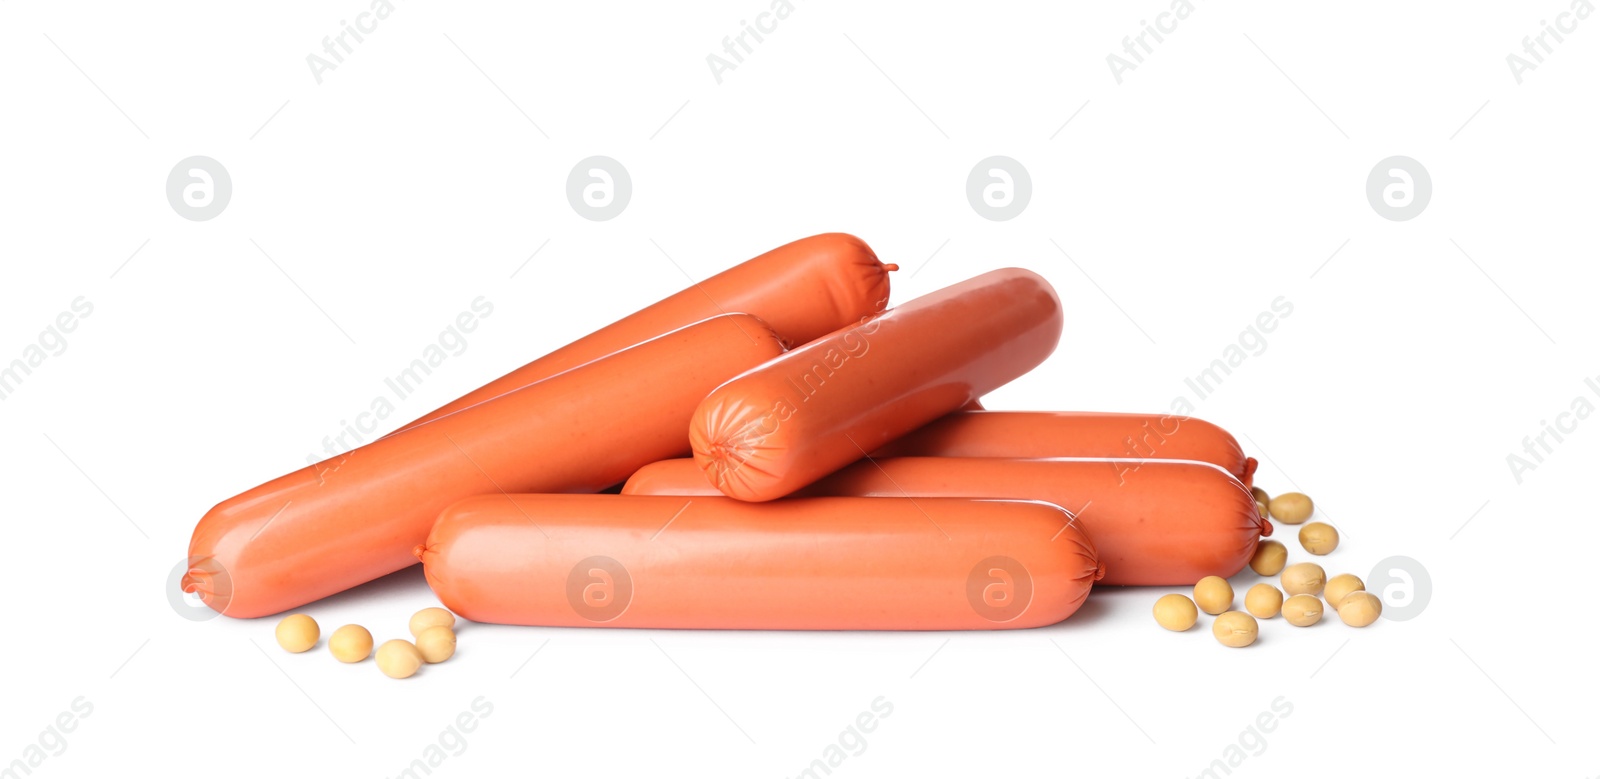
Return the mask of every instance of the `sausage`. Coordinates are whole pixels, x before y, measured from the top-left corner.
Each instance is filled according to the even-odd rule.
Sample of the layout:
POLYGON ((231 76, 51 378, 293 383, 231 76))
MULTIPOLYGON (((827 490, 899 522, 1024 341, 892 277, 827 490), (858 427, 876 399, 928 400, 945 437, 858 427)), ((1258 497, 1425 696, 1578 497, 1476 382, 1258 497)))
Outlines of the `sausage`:
POLYGON ((808 237, 783 245, 687 288, 515 370, 398 429, 403 430, 519 388, 664 333, 722 313, 744 312, 763 319, 787 346, 804 343, 885 309, 889 296, 889 273, 899 266, 881 263, 870 247, 857 237, 842 233, 828 233, 808 237))
MULTIPOLYGON (((1207 463, 1176 461, 1149 462, 1135 471, 1124 471, 1125 463, 1112 460, 1010 460, 995 458, 904 458, 861 461, 798 492, 798 496, 908 497, 912 498, 963 497, 1048 501, 1074 514, 1092 539, 1107 570, 1104 585, 1192 585, 1209 574, 1228 577, 1242 570, 1254 553, 1261 536, 1272 534, 1272 524, 1258 515, 1252 493, 1223 469, 1207 463)), ((718 494, 691 460, 678 459, 651 464, 637 471, 624 486, 623 495, 697 496, 718 494)))
POLYGON ((596 491, 612 485, 651 460, 688 454, 683 430, 697 402, 720 382, 782 352, 780 339, 756 318, 734 313, 693 324, 555 377, 280 477, 218 504, 197 523, 190 544, 191 569, 182 581, 185 592, 198 593, 215 610, 233 617, 256 617, 288 610, 416 563, 412 548, 424 539, 440 511, 454 501, 475 494, 504 491, 596 491))
POLYGON ((1059 507, 1036 502, 924 499, 812 498, 753 504, 720 496, 691 498, 613 495, 494 495, 471 497, 446 508, 417 554, 432 590, 449 610, 476 622, 571 627, 852 630, 936 630, 1026 628, 1058 623, 1076 611, 1103 570, 1087 537, 1059 507))
POLYGON ((1125 413, 988 411, 977 413, 955 412, 892 442, 872 454, 875 458, 912 456, 1030 458, 1051 457, 1121 458, 1127 461, 1123 467, 1136 470, 1144 460, 1194 460, 1216 464, 1251 487, 1258 461, 1245 455, 1237 440, 1223 428, 1201 419, 1176 415, 1125 413))
POLYGON ((695 412, 688 432, 696 461, 723 494, 749 502, 779 498, 863 456, 882 445, 968 403, 1037 366, 1053 351, 1061 335, 1063 316, 1057 295, 1045 280, 1028 270, 1009 268, 990 272, 905 303, 861 324, 842 328, 731 380, 711 393, 695 412))

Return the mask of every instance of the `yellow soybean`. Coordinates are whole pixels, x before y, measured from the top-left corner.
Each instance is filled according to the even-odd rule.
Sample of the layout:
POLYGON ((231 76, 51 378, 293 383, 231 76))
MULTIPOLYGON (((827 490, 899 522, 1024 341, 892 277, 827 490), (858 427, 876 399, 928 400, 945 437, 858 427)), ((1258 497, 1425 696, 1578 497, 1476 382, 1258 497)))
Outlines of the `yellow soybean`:
POLYGON ((1341 620, 1347 625, 1354 627, 1365 627, 1376 621, 1381 614, 1382 609, 1381 600, 1373 594, 1363 591, 1357 591, 1349 594, 1341 601, 1337 610, 1341 620))
POLYGON ((1310 553, 1316 555, 1325 555, 1337 548, 1340 538, 1337 530, 1330 525, 1322 522, 1311 522, 1304 525, 1299 532, 1299 540, 1302 546, 1310 553))
POLYGON ((1356 591, 1364 590, 1364 584, 1360 578, 1352 574, 1339 574, 1331 578, 1326 583, 1323 594, 1328 606, 1336 610, 1345 596, 1356 591))
POLYGON ((330 637, 328 644, 330 651, 337 660, 346 663, 360 662, 371 654, 374 642, 370 632, 362 626, 354 624, 347 624, 337 629, 330 637))
POLYGON ((1248 614, 1236 611, 1228 611, 1218 616, 1212 627, 1213 635, 1218 641, 1226 646, 1238 648, 1250 645, 1257 639, 1259 627, 1256 619, 1248 614))
POLYGON ((1310 497, 1302 493, 1290 492, 1272 498, 1269 504, 1269 511, 1274 518, 1289 524, 1298 524, 1305 521, 1313 514, 1314 506, 1310 497))
POLYGON ((406 678, 416 673, 423 663, 423 658, 416 646, 402 639, 391 639, 379 646, 376 653, 376 663, 381 672, 390 677, 398 679, 406 678))
POLYGON ((1323 608, 1321 600, 1311 594, 1298 594, 1285 599, 1282 608, 1284 618, 1289 624, 1299 627, 1309 626, 1317 623, 1322 618, 1323 608))
POLYGON ((423 630, 438 625, 454 629, 455 617, 451 612, 443 608, 431 607, 420 610, 413 615, 409 623, 409 630, 414 637, 418 636, 423 630))
POLYGON ((311 649, 317 642, 320 636, 320 629, 314 619, 305 614, 293 614, 281 620, 275 628, 275 638, 282 648, 293 653, 300 653, 311 649))
POLYGON ((1298 563, 1289 566, 1284 569, 1280 577, 1283 591, 1290 595, 1308 594, 1313 595, 1320 594, 1324 588, 1326 577, 1325 571, 1321 566, 1314 563, 1298 563))
POLYGON ((1231 586, 1226 579, 1216 576, 1208 576, 1201 579, 1194 587, 1194 601, 1200 610, 1208 614, 1216 615, 1228 610, 1232 605, 1234 594, 1231 586))
POLYGON ((1279 613, 1283 604, 1283 594, 1275 587, 1266 583, 1259 583, 1252 586, 1246 593, 1244 602, 1246 611, 1259 619, 1270 619, 1279 613))
POLYGON ((1165 629, 1177 632, 1186 631, 1195 624, 1198 615, 1195 603, 1183 594, 1166 594, 1158 599, 1153 608, 1153 615, 1158 624, 1165 629))
POLYGON ((424 661, 431 664, 442 662, 448 659, 454 654, 456 646, 456 637, 451 628, 441 625, 437 625, 427 628, 418 634, 415 644, 424 661))
POLYGON ((1260 542, 1249 564, 1251 569, 1257 574, 1265 576, 1274 576, 1279 574, 1285 566, 1287 561, 1287 549, 1280 541, 1266 540, 1260 542))

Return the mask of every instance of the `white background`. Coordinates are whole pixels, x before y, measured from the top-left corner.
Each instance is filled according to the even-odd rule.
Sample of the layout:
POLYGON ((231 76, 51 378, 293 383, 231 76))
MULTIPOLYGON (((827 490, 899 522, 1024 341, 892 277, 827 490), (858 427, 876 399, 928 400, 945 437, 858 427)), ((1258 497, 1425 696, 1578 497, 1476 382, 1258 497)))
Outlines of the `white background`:
MULTIPOLYGON (((1505 460, 1587 390, 1595 359, 1596 52, 1600 21, 1586 20, 1518 85, 1505 59, 1567 2, 1313 6, 1204 1, 1118 85, 1105 59, 1169 6, 1162 0, 1086 9, 1039 2, 960 12, 917 2, 874 6, 804 0, 719 86, 705 61, 769 0, 677 4, 454 5, 405 0, 319 86, 305 60, 367 3, 80 5, 1 2, 0 362, 18 358, 81 295, 94 310, 0 405, 8 603, 0 762, 43 740, 56 749, 33 776, 107 776, 139 765, 265 777, 291 771, 396 776, 482 695, 493 710, 432 775, 796 776, 881 695, 894 709, 834 775, 1199 775, 1281 696, 1291 707, 1233 776, 1396 774, 1595 776, 1592 601, 1593 476, 1600 422, 1584 422, 1518 483, 1505 460), (1101 590, 1067 623, 1034 631, 944 634, 787 634, 462 627, 458 657, 405 682, 274 646, 271 620, 190 621, 173 612, 163 589, 196 521, 214 502, 304 464, 480 294, 494 313, 383 425, 387 430, 598 326, 780 243, 825 230, 855 232, 893 263, 896 302, 1008 264, 1042 272, 1067 305, 1066 337, 1046 365, 986 399, 993 408, 1161 411, 1279 295, 1295 307, 1278 330, 1194 412, 1233 431, 1262 464, 1259 484, 1308 492, 1347 539, 1326 566, 1363 575, 1383 556, 1410 555, 1432 575, 1433 597, 1420 617, 1353 630, 1333 620, 1303 631, 1269 621, 1257 646, 1226 650, 1205 629, 1165 634, 1148 616, 1159 589, 1101 590), (574 162, 597 153, 619 159, 633 176, 633 201, 611 222, 581 219, 563 192, 574 162), (189 155, 213 156, 232 174, 233 200, 210 222, 180 219, 163 193, 168 170, 189 155), (1032 174, 1033 200, 1013 221, 981 219, 965 198, 967 172, 991 154, 1017 158, 1032 174), (1399 153, 1432 173, 1432 202, 1412 221, 1380 219, 1363 192, 1374 163, 1399 153), (46 732, 79 695, 94 709, 59 739, 46 732)), ((325 628, 357 621, 390 638, 432 597, 416 568, 307 607, 325 628)))

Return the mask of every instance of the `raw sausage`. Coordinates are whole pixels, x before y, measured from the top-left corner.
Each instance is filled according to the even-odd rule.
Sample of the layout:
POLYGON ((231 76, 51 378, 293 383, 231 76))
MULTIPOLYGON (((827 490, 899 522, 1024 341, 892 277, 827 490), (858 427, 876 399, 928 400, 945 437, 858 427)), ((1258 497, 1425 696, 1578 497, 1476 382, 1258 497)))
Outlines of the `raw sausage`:
POLYGON ((889 298, 889 273, 898 266, 883 264, 862 239, 843 233, 828 233, 808 237, 783 245, 687 288, 507 374, 400 428, 400 431, 532 383, 664 333, 722 313, 747 313, 763 319, 787 346, 804 343, 885 309, 889 298))
MULTIPOLYGON (((1207 575, 1230 576, 1243 569, 1255 552, 1260 536, 1271 535, 1272 524, 1258 515, 1250 491, 1229 474, 1212 464, 1177 461, 1148 462, 1136 470, 1125 470, 1128 463, 1111 460, 1009 460, 994 458, 904 458, 861 461, 797 492, 798 496, 906 497, 960 497, 1043 500, 1073 513, 1092 539, 1107 570, 1104 585, 1191 585, 1207 575)), ((691 460, 679 459, 655 463, 638 470, 623 487, 623 495, 697 496, 718 494, 691 460)))
POLYGON ((1251 486, 1258 461, 1245 455, 1236 439, 1224 429, 1201 419, 1177 415, 1085 412, 957 411, 894 441, 873 453, 874 457, 922 456, 1023 458, 1054 457, 1120 458, 1127 460, 1125 467, 1137 470, 1142 460, 1193 460, 1215 464, 1251 486))
POLYGON ((718 387, 697 409, 688 432, 696 460, 721 493, 749 502, 779 498, 856 460, 884 444, 966 404, 1037 366, 1053 351, 1061 335, 1063 316, 1057 295, 1046 281, 1030 271, 1013 268, 990 272, 898 306, 866 322, 847 327, 791 351, 718 387))
MULTIPOLYGON (((905 458, 861 461, 795 493, 799 496, 912 497, 965 497, 1044 500, 1074 513, 1095 543, 1108 570, 1105 585, 1191 585, 1206 575, 1231 576, 1247 565, 1261 537, 1272 534, 1272 524, 1258 515, 1250 491, 1223 469, 1207 463, 1176 461, 1148 462, 1136 470, 1129 470, 1127 461, 1081 459, 905 458)), ((692 460, 679 459, 654 463, 638 470, 623 487, 623 495, 701 496, 719 494, 692 460)))
POLYGON ((1057 623, 1076 611, 1102 572, 1090 541, 1063 510, 1045 503, 956 499, 813 498, 753 504, 718 496, 693 498, 597 495, 495 495, 468 498, 444 510, 425 543, 416 549, 431 587, 445 607, 472 621, 522 625, 657 628, 857 630, 937 630, 1025 628, 1057 623))
POLYGON ((424 539, 441 509, 466 496, 504 491, 596 491, 613 484, 649 461, 688 454, 683 431, 697 402, 719 383, 782 352, 780 339, 756 318, 734 313, 691 325, 547 380, 283 476, 218 504, 200 520, 192 536, 185 592, 197 592, 213 609, 233 617, 257 617, 290 609, 416 563, 412 548, 424 539))
POLYGON ((182 588, 199 594, 213 608, 228 616, 257 617, 290 609, 416 563, 411 553, 445 506, 468 495, 503 491, 596 491, 613 484, 649 461, 688 453, 682 430, 699 399, 722 381, 782 352, 780 339, 755 317, 733 313, 697 323, 522 389, 283 476, 218 504, 199 521, 190 543, 190 567, 182 588))

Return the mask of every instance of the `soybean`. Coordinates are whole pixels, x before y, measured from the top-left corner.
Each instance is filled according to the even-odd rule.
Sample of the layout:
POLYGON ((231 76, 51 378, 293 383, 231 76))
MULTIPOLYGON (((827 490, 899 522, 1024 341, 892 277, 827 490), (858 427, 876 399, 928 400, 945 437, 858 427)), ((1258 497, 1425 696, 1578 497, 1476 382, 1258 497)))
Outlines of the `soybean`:
POLYGON ((305 614, 293 614, 281 620, 275 628, 275 638, 282 648, 293 653, 300 653, 311 649, 317 642, 320 636, 320 629, 314 619, 305 614))
POLYGON ((1323 611, 1322 602, 1314 596, 1306 594, 1299 594, 1288 598, 1283 602, 1282 613, 1285 619, 1289 624, 1299 627, 1310 626, 1320 621, 1323 611))
POLYGON ((1329 578, 1325 586, 1323 595, 1329 607, 1337 610, 1342 600, 1348 595, 1353 592, 1364 590, 1364 584, 1360 578, 1352 574, 1345 573, 1329 578))
POLYGON ((1158 599, 1153 608, 1153 615, 1159 625, 1168 630, 1178 632, 1186 631, 1196 623, 1198 614, 1196 606, 1192 600, 1184 595, 1174 593, 1165 595, 1158 599))
POLYGON ((1279 614, 1283 604, 1283 594, 1275 587, 1266 583, 1259 583, 1254 585, 1247 591, 1244 602, 1246 611, 1259 619, 1269 619, 1279 614))
POLYGON ((391 639, 379 646, 376 653, 376 663, 381 672, 390 677, 398 679, 406 678, 416 673, 423 663, 423 658, 416 646, 403 639, 391 639))
POLYGON ((1279 574, 1285 566, 1287 561, 1287 550, 1283 543, 1272 540, 1261 541, 1250 561, 1249 566, 1255 573, 1265 576, 1274 576, 1279 574))
POLYGON ((346 663, 355 663, 364 660, 371 654, 374 641, 369 631, 360 625, 348 624, 337 629, 330 637, 328 644, 330 651, 337 660, 346 663))
POLYGON ((1232 606, 1234 595, 1232 588, 1226 579, 1215 575, 1202 578, 1194 587, 1194 600, 1200 610, 1208 614, 1215 615, 1226 611, 1232 606))
POLYGON ((1325 571, 1321 566, 1314 563, 1298 563, 1289 566, 1283 570, 1280 579, 1284 593, 1291 595, 1298 595, 1302 594, 1317 595, 1323 591, 1326 579, 1325 571))
POLYGON ((414 638, 418 636, 424 629, 438 625, 454 629, 455 617, 451 612, 443 608, 435 607, 429 607, 416 612, 411 618, 409 624, 409 629, 414 638))
POLYGON ((1228 611, 1218 616, 1213 623, 1212 630, 1214 637, 1223 645, 1236 648, 1250 645, 1257 639, 1259 627, 1256 619, 1248 614, 1236 611, 1228 611))
POLYGON ((435 625, 425 629, 417 635, 415 645, 423 660, 430 664, 443 662, 453 656, 456 646, 456 636, 451 628, 441 625, 435 625))
POLYGON ((1373 594, 1363 591, 1357 591, 1349 594, 1342 600, 1337 608, 1340 619, 1347 625, 1354 627, 1365 627, 1376 621, 1381 614, 1382 608, 1381 600, 1373 594))
POLYGON ((1310 553, 1316 555, 1325 555, 1337 548, 1340 538, 1337 530, 1330 525, 1322 522, 1311 522, 1303 526, 1299 532, 1299 540, 1302 546, 1310 553))
POLYGON ((1313 514, 1314 506, 1310 497, 1302 493, 1291 492, 1279 495, 1271 499, 1269 503, 1269 511, 1274 518, 1289 524, 1301 524, 1313 514))

